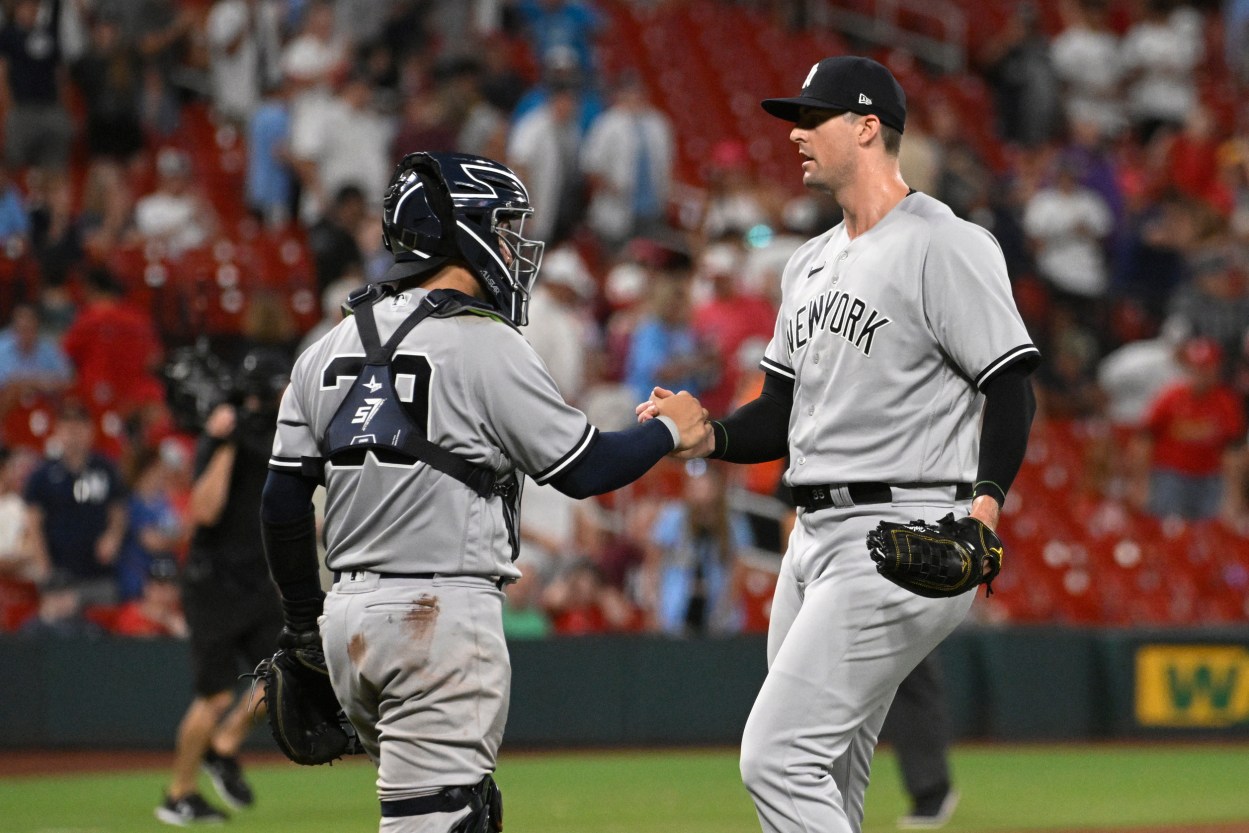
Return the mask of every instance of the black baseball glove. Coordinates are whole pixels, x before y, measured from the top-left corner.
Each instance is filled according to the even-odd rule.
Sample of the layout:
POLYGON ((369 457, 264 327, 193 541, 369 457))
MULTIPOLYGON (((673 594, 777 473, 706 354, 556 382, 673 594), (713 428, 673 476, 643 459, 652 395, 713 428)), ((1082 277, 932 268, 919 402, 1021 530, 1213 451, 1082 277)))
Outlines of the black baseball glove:
POLYGON ((905 524, 883 521, 867 535, 868 548, 880 574, 902 587, 921 596, 939 598, 960 595, 982 583, 986 585, 986 596, 992 593, 991 583, 1000 571, 1003 555, 1003 545, 997 535, 980 521, 969 516, 956 521, 951 512, 934 524, 918 520, 905 524))
POLYGON ((359 740, 340 706, 330 682, 318 631, 295 633, 284 628, 276 654, 257 665, 253 676, 263 685, 268 721, 273 737, 284 754, 296 764, 317 765, 330 762, 344 755, 364 752, 359 740))

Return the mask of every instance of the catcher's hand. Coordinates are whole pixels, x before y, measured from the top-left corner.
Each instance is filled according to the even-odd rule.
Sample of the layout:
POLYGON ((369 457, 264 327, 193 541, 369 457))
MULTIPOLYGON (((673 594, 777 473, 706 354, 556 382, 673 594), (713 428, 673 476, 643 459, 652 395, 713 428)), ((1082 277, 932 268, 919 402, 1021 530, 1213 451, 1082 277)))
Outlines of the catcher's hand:
POLYGON ((1003 546, 997 535, 982 522, 970 516, 956 521, 951 512, 934 524, 918 520, 905 524, 882 521, 867 537, 868 548, 880 574, 902 587, 921 596, 939 598, 959 595, 982 583, 986 585, 986 596, 992 593, 991 583, 1001 569, 1003 546))
POLYGON ((329 763, 343 755, 364 752, 359 740, 342 710, 332 688, 318 631, 294 632, 285 628, 279 640, 279 648, 275 654, 258 665, 253 675, 263 686, 268 720, 273 737, 284 754, 295 763, 305 765, 329 763))

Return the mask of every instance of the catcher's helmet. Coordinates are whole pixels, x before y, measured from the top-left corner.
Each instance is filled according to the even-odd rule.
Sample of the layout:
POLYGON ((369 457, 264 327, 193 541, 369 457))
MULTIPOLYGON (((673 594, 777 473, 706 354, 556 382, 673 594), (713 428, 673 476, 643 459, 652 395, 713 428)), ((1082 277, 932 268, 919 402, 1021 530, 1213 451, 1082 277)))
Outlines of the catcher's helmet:
POLYGON ((406 155, 397 167, 383 201, 383 243, 395 256, 395 263, 380 280, 388 282, 426 275, 452 261, 466 266, 481 284, 490 303, 518 327, 527 324, 527 311, 531 288, 539 270, 544 243, 523 237, 524 219, 533 213, 526 187, 511 169, 493 160, 468 154, 419 152, 406 155))

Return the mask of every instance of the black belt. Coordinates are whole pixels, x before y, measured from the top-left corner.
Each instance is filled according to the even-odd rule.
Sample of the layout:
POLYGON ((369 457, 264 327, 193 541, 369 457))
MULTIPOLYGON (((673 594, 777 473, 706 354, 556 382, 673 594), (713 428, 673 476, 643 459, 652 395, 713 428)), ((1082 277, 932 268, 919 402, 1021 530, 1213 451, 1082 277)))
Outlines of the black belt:
MULTIPOLYGON (((471 574, 451 574, 432 572, 401 573, 389 572, 380 572, 369 570, 345 571, 353 575, 357 572, 370 572, 382 580, 393 579, 423 579, 428 580, 442 577, 467 576, 471 574)), ((500 590, 511 581, 505 577, 489 576, 481 576, 471 573, 473 577, 491 579, 500 590)), ((344 576, 344 571, 333 571, 332 577, 335 584, 344 576)))
POLYGON ((893 488, 907 489, 955 487, 955 500, 966 500, 972 497, 972 484, 964 482, 928 483, 908 483, 890 484, 874 482, 857 482, 853 483, 790 487, 796 506, 812 511, 838 506, 842 507, 893 502, 893 488))

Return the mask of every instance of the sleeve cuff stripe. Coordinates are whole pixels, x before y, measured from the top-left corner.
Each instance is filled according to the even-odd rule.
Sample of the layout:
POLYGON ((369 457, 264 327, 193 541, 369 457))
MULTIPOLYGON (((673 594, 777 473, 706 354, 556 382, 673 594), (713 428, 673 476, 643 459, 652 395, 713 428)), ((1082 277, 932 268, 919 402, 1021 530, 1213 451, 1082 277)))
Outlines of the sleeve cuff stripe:
POLYGON ((1039 356, 1039 351, 1034 345, 1026 344, 1012 349, 988 365, 976 378, 974 382, 977 389, 983 388, 984 384, 998 372, 1010 364, 1024 356, 1031 355, 1039 356))
POLYGON ((536 475, 533 478, 536 483, 543 484, 580 459, 588 450, 598 430, 592 425, 588 425, 581 439, 574 449, 550 467, 536 475))
POLYGON ((764 370, 784 377, 792 380, 796 379, 795 373, 792 369, 779 364, 765 358, 760 361, 760 367, 764 370))
POLYGON ((273 468, 292 468, 299 469, 303 461, 299 458, 291 458, 271 457, 269 461, 269 466, 273 468))

